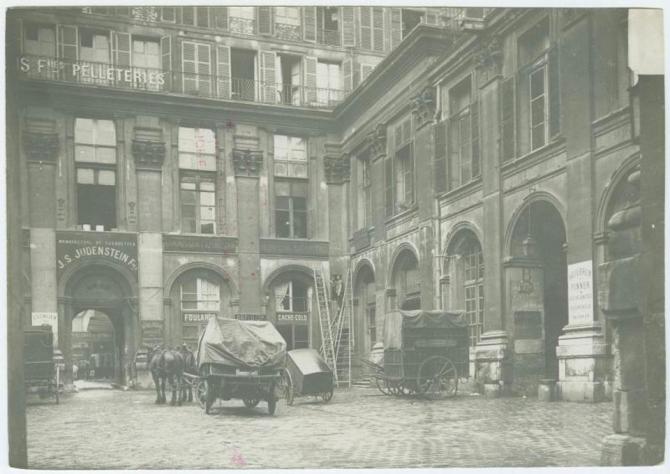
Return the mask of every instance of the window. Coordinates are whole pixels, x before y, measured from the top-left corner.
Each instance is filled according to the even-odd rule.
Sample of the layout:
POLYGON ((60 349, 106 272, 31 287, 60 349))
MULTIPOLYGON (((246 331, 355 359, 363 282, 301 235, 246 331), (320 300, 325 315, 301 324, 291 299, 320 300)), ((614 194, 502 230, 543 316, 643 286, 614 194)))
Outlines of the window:
POLYGON ((171 23, 175 23, 176 21, 176 7, 161 7, 161 17, 162 21, 171 23))
POLYGON ((231 48, 231 66, 232 88, 232 99, 245 100, 253 101, 256 97, 256 55, 255 51, 238 49, 231 48))
POLYGON ((234 33, 248 35, 252 35, 256 33, 255 21, 256 15, 256 7, 247 7, 231 6, 228 7, 229 13, 229 30, 234 33))
POLYGON ((307 238, 307 183, 301 180, 278 180, 275 181, 275 214, 276 236, 280 238, 307 238))
POLYGON ((182 310, 192 310, 213 311, 218 312, 220 303, 220 287, 218 284, 200 277, 187 280, 181 286, 181 306, 182 310))
MULTIPOLYGON (((135 71, 144 72, 148 78, 150 78, 162 69, 161 58, 161 54, 159 41, 150 38, 136 37, 132 37, 132 65, 135 71)), ((160 84, 156 81, 148 79, 142 85, 145 89, 156 91, 160 90, 160 84)))
POLYGON ((209 44, 191 42, 187 41, 182 41, 182 70, 183 92, 189 94, 207 96, 211 94, 212 75, 211 66, 211 49, 209 44))
POLYGON ((317 40, 319 43, 334 46, 340 46, 339 12, 339 7, 323 7, 317 7, 317 40))
POLYGON ((376 342, 377 338, 376 327, 376 304, 373 302, 367 304, 366 312, 368 329, 369 343, 369 347, 372 348, 376 342))
POLYGON ((307 178, 307 165, 306 142, 304 138, 281 135, 274 135, 274 170, 275 176, 283 176, 297 178, 307 178))
POLYGON ((555 48, 551 51, 548 29, 548 21, 544 20, 525 33, 518 40, 518 51, 520 68, 517 88, 518 92, 519 121, 518 144, 521 155, 545 146, 549 141, 550 137, 558 133, 560 118, 558 96, 558 80, 557 57, 555 48))
POLYGON ((371 163, 368 155, 364 155, 357 160, 358 166, 358 213, 357 211, 358 222, 357 229, 362 229, 372 224, 373 215, 372 204, 371 171, 371 163))
POLYGON ((180 127, 178 140, 180 176, 180 187, 182 231, 189 233, 214 234, 216 230, 216 191, 215 182, 216 160, 216 144, 214 132, 208 129, 188 128, 180 127))
POLYGON ((359 7, 360 11, 360 30, 359 35, 360 47, 367 50, 384 51, 384 9, 381 7, 359 7))
POLYGON ((396 204, 400 209, 408 207, 414 202, 414 168, 412 132, 412 125, 411 118, 408 118, 395 127, 394 131, 395 143, 395 192, 396 204))
POLYGON ((275 80, 279 94, 279 101, 284 104, 291 105, 300 105, 301 101, 301 60, 300 56, 287 55, 279 53, 276 57, 276 76, 275 80))
POLYGON ((274 12, 275 18, 275 22, 281 24, 297 26, 300 26, 301 22, 300 13, 300 7, 284 7, 276 6, 274 12))
POLYGON ((484 311, 484 292, 483 288, 484 268, 481 248, 478 242, 470 239, 462 250, 464 272, 464 288, 466 316, 469 326, 470 345, 473 346, 478 342, 482 331, 484 311))
POLYGON ((196 26, 203 27, 209 27, 209 16, 208 7, 201 7, 187 6, 182 8, 182 23, 186 25, 196 26))
POLYGON ((309 312, 308 293, 309 286, 297 279, 293 279, 275 286, 275 308, 277 312, 309 312))
POLYGON ((477 144, 478 136, 478 122, 476 107, 471 98, 471 81, 469 77, 449 91, 449 138, 448 142, 449 150, 449 180, 450 188, 454 188, 469 182, 480 175, 479 157, 477 144))
POLYGON ((342 96, 341 85, 342 81, 341 76, 341 64, 321 62, 317 62, 317 102, 321 105, 333 105, 342 100, 342 96))
POLYGON ((116 140, 114 121, 83 118, 76 118, 75 123, 75 164, 76 170, 78 223, 86 230, 109 230, 116 227, 116 140))
POLYGON ((56 57, 56 39, 55 28, 52 26, 41 25, 26 23, 24 26, 24 53, 31 55, 51 57, 56 57))

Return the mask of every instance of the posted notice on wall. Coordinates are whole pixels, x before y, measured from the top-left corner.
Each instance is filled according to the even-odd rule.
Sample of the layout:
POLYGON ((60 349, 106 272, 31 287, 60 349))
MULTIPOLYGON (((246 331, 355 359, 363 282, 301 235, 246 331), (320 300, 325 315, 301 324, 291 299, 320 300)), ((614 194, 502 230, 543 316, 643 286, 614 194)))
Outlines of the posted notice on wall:
POLYGON ((52 328, 54 341, 57 341, 58 329, 58 312, 32 312, 31 317, 31 322, 33 326, 49 325, 52 328))
POLYGON ((588 324, 593 322, 593 267, 592 260, 580 262, 568 265, 568 294, 569 324, 573 325, 578 324, 588 324))

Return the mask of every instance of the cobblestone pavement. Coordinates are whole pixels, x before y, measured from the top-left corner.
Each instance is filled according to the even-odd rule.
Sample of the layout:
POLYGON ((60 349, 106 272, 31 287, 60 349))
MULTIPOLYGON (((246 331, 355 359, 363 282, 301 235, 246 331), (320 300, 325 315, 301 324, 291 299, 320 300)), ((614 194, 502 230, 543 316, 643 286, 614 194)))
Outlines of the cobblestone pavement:
POLYGON ((205 415, 196 403, 175 407, 154 404, 154 392, 91 390, 63 397, 59 406, 50 401, 29 405, 27 414, 29 461, 30 468, 127 468, 295 468, 416 467, 573 466, 598 464, 602 437, 611 433, 612 404, 543 403, 533 399, 510 398, 488 399, 465 394, 453 399, 434 402, 383 396, 374 389, 356 388, 336 392, 332 402, 324 404, 312 398, 300 398, 292 408, 280 402, 275 416, 269 416, 264 402, 254 409, 246 409, 240 400, 219 403, 213 415, 205 415))

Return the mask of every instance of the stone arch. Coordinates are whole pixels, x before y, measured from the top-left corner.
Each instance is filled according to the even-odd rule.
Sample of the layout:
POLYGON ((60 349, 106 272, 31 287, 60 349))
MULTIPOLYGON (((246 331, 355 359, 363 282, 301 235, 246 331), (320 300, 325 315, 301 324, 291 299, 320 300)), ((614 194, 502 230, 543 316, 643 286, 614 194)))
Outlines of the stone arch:
POLYGON ((104 271, 108 270, 119 276, 125 287, 129 295, 137 296, 137 276, 125 266, 118 264, 103 257, 92 256, 83 261, 75 262, 67 266, 63 271, 58 280, 58 298, 66 297, 68 289, 72 286, 74 281, 80 277, 84 271, 84 273, 92 271, 96 269, 104 271))
POLYGON ((355 287, 359 278, 359 274, 367 269, 371 272, 374 278, 376 278, 376 272, 374 264, 369 258, 361 258, 356 264, 354 269, 353 276, 352 280, 355 287))
POLYGON ((219 266, 208 262, 190 262, 175 269, 165 281, 164 292, 166 292, 166 297, 169 296, 173 286, 180 277, 187 272, 196 269, 202 269, 209 270, 219 275, 228 285, 230 289, 232 298, 233 297, 238 294, 237 286, 226 270, 219 266))
POLYGON ((614 171, 605 185, 600 197, 596 213, 596 233, 604 233, 607 229, 607 212, 613 196, 614 192, 621 181, 625 178, 640 164, 641 156, 638 151, 625 159, 623 163, 614 171))
POLYGON ((399 244, 394 250, 389 260, 389 264, 387 274, 387 287, 393 287, 394 274, 396 270, 398 259, 406 252, 410 252, 416 260, 418 265, 420 261, 419 257, 419 253, 417 249, 412 243, 406 241, 399 244))
POLYGON ((470 221, 461 221, 451 227, 444 240, 444 245, 442 253, 442 260, 440 268, 441 272, 445 273, 447 269, 447 257, 453 249, 453 247, 459 243, 458 241, 463 237, 464 233, 470 232, 482 246, 483 234, 480 228, 474 223, 470 221))
POLYGON ((297 273, 313 283, 313 269, 303 265, 297 264, 290 264, 288 265, 284 265, 274 270, 265 279, 263 286, 263 294, 268 296, 272 284, 279 278, 288 273, 297 273))
POLYGON ((520 219, 528 208, 535 203, 540 202, 546 202, 553 206, 560 216, 564 230, 566 229, 567 215, 565 206, 557 197, 550 193, 545 191, 537 191, 525 197, 523 201, 515 210, 510 218, 506 228, 505 239, 505 243, 504 247, 506 256, 512 256, 511 250, 513 237, 514 232, 520 219))

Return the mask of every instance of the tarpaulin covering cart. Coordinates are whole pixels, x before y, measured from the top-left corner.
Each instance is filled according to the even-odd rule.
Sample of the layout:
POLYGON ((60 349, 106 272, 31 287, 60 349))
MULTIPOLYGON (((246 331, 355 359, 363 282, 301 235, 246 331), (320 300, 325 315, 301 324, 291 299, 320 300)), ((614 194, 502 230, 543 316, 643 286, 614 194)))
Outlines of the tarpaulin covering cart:
POLYGON ((225 318, 211 317, 199 340, 197 352, 197 362, 200 381, 198 385, 198 397, 203 403, 208 414, 215 400, 242 399, 247 407, 254 407, 262 400, 267 401, 270 414, 274 414, 278 396, 282 391, 281 383, 282 379, 281 374, 286 358, 286 343, 283 338, 270 322, 262 321, 244 321, 225 318))
POLYGON ((468 354, 468 325, 461 313, 417 310, 413 311, 398 311, 387 314, 384 325, 384 353, 383 366, 366 362, 373 370, 377 386, 383 393, 404 395, 415 394, 430 398, 438 398, 455 395, 459 376, 467 374, 468 354))
POLYGON ((334 388, 334 380, 333 373, 319 353, 315 349, 296 349, 288 352, 287 362, 287 366, 283 375, 285 379, 285 386, 288 387, 287 398, 287 403, 292 406, 294 397, 310 395, 320 397, 323 401, 327 402, 332 399, 334 388))

